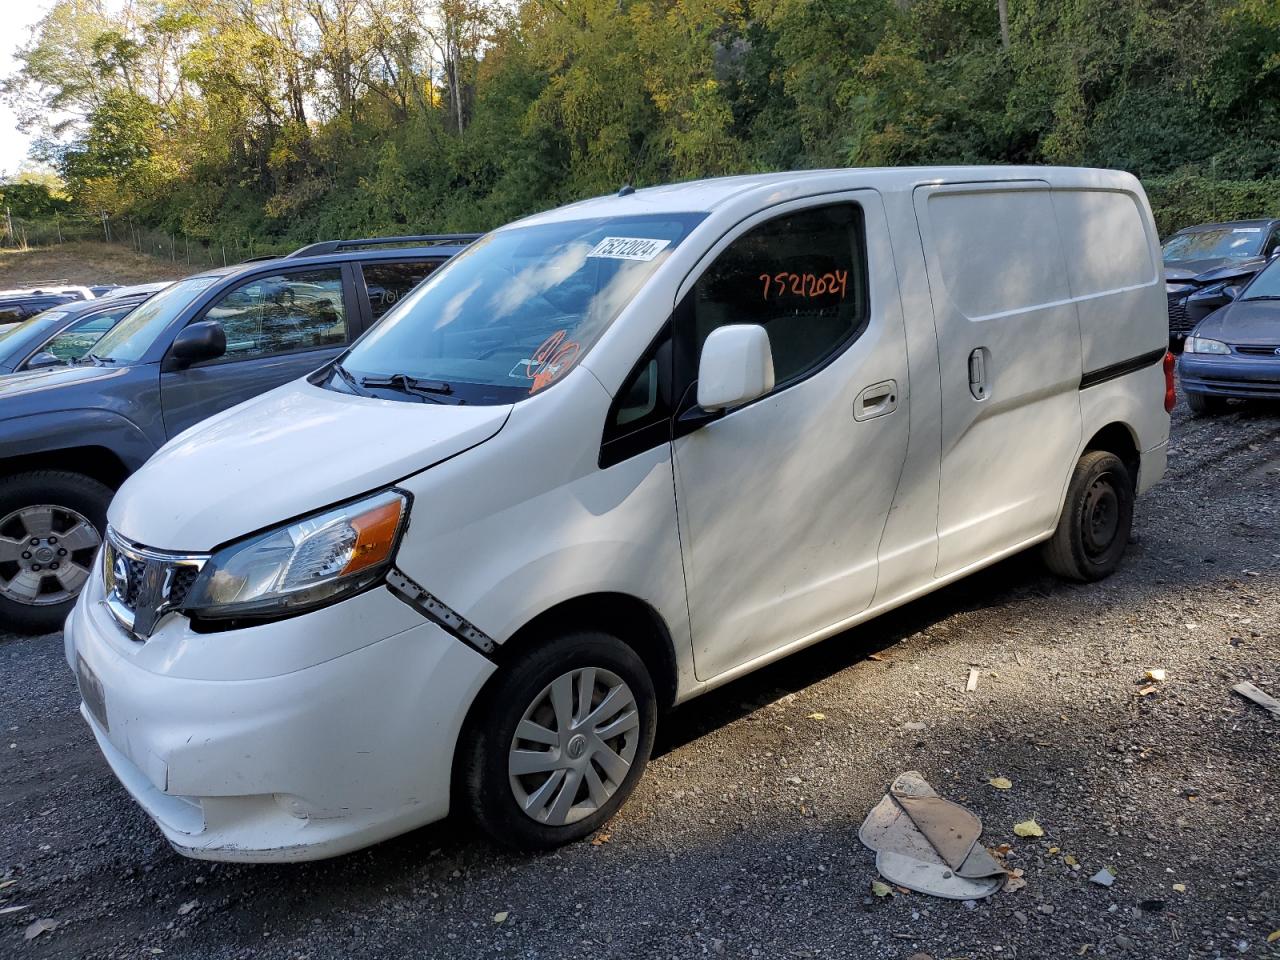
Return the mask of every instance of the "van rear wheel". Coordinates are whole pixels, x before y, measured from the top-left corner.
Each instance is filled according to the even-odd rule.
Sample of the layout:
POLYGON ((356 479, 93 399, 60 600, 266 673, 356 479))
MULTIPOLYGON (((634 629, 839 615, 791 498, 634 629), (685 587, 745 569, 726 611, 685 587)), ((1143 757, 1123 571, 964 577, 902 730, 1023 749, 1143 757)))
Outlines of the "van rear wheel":
POLYGON ((619 639, 605 633, 583 632, 565 635, 530 649, 502 667, 469 719, 460 744, 460 785, 465 801, 481 827, 497 842, 521 849, 547 849, 588 836, 606 822, 630 795, 647 764, 656 731, 657 701, 651 677, 639 656, 619 639))
POLYGON ((1048 569, 1063 578, 1080 582, 1091 582, 1105 578, 1115 571, 1126 549, 1131 531, 1135 496, 1135 485, 1128 469, 1118 457, 1108 451, 1087 451, 1079 460, 1073 473, 1058 526, 1053 536, 1043 547, 1043 556, 1048 569))

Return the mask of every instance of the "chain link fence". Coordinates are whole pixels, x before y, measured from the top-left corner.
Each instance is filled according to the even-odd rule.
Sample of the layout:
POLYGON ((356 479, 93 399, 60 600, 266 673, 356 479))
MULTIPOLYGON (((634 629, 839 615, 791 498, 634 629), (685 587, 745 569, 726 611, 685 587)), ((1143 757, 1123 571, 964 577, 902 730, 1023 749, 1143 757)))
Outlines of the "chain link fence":
POLYGON ((72 242, 97 242, 126 247, 138 253, 188 266, 194 270, 237 263, 252 257, 288 253, 292 246, 250 237, 193 238, 180 232, 167 232, 139 224, 130 217, 74 215, 44 220, 29 220, 11 216, 8 211, 0 211, 0 247, 15 249, 52 246, 72 242))

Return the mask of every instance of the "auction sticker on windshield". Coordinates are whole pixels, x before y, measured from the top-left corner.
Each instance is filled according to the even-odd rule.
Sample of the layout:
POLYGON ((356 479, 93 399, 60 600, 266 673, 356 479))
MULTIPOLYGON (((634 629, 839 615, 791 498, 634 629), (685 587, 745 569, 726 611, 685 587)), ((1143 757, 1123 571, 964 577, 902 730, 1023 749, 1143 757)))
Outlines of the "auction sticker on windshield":
POLYGON ((672 242, 666 239, 615 237, 605 237, 589 252, 588 257, 642 261, 650 261, 672 242))

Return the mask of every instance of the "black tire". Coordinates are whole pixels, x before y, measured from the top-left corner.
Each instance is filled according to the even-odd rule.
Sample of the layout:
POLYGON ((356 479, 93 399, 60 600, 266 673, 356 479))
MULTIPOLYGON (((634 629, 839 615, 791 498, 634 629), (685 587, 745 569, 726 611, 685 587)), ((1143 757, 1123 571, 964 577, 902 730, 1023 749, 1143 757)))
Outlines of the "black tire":
POLYGON ((1093 582, 1109 576, 1118 566, 1128 544, 1131 532, 1135 495, 1134 481, 1124 463, 1114 454, 1104 451, 1088 451, 1079 460, 1072 475, 1059 524, 1052 538, 1043 546, 1043 558, 1049 569, 1058 576, 1078 582, 1093 582))
POLYGON ((1227 407, 1226 399, 1215 395, 1211 395, 1187 391, 1186 396, 1188 405, 1193 414, 1200 416, 1205 416, 1223 413, 1227 407))
MULTIPOLYGON (((502 666, 471 712, 459 742, 459 798, 483 830, 497 843, 518 849, 545 850, 587 837, 607 822, 632 792, 648 761, 655 736, 658 707, 652 680, 642 660, 630 647, 611 635, 595 632, 581 632, 560 636, 538 644, 502 666), (526 712, 556 679, 584 667, 608 672, 625 682, 633 697, 638 719, 633 732, 635 752, 628 772, 607 801, 585 817, 563 825, 550 825, 526 814, 516 797, 509 769, 509 757, 515 741, 516 730, 526 712)), ((586 780, 574 792, 588 801, 586 780)))
MULTIPOLYGON (((18 510, 35 505, 49 505, 74 511, 93 524, 101 539, 105 532, 107 508, 114 492, 102 483, 85 475, 63 470, 38 470, 2 478, 0 482, 0 522, 18 510)), ((49 633, 60 629, 75 602, 74 596, 62 602, 42 604, 25 603, 0 594, 0 628, 31 634, 49 633)), ((16 571, 0 563, 0 582, 7 581, 16 571)), ((6 535, 5 529, 0 529, 0 535, 6 535)))

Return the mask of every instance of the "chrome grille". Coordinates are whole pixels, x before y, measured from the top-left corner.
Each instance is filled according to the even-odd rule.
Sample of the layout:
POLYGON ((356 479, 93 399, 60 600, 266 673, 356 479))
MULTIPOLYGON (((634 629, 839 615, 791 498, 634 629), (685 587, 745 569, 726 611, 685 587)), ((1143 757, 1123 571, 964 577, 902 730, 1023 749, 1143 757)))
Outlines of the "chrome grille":
POLYGON ((102 557, 106 603, 115 618, 137 639, 146 640, 162 616, 181 607, 208 557, 204 555, 177 554, 151 550, 125 540, 109 527, 102 557))

